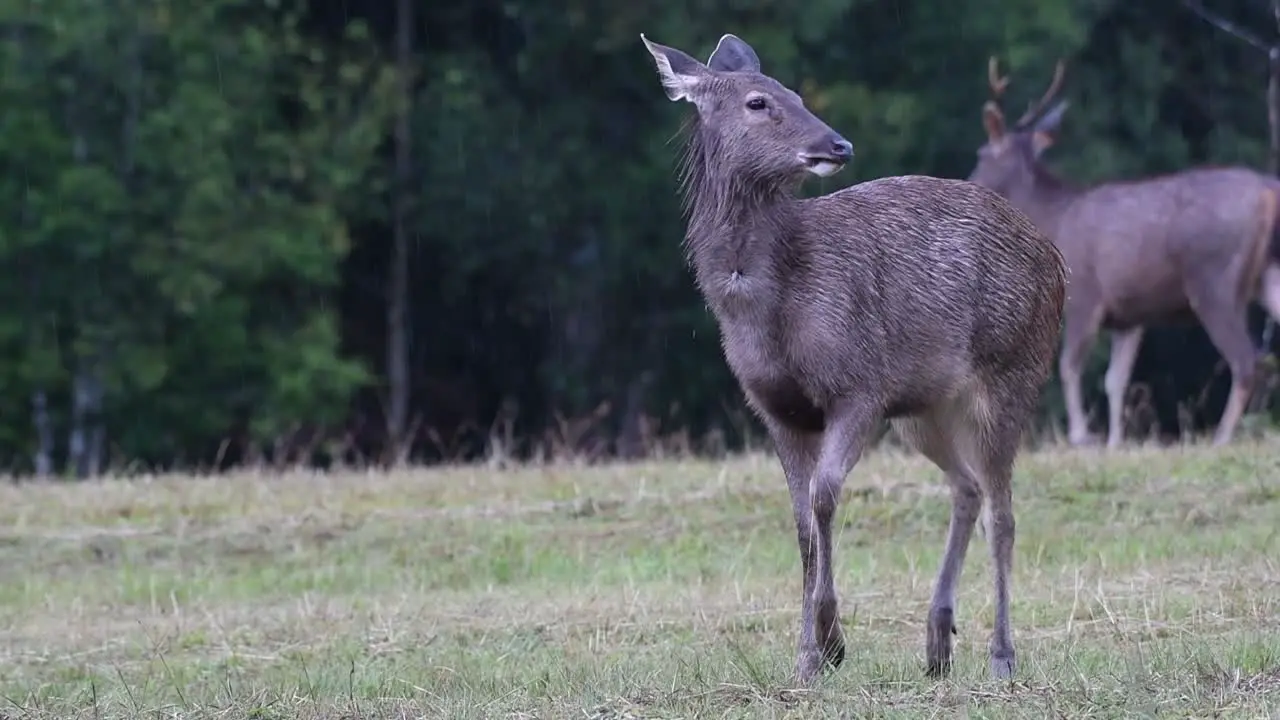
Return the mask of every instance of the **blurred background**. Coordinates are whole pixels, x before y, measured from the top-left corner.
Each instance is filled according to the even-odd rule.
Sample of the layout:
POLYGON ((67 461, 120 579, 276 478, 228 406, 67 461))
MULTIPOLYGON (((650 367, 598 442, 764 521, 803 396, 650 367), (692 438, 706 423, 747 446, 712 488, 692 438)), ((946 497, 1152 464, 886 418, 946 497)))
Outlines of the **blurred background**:
MULTIPOLYGON (((256 461, 326 463, 570 454, 582 457, 632 456, 656 450, 719 452, 761 439, 722 358, 716 330, 684 264, 674 136, 691 108, 667 102, 638 33, 705 59, 723 32, 735 32, 757 48, 767 72, 803 94, 809 107, 856 145, 856 161, 838 176, 806 185, 810 194, 885 175, 915 173, 965 178, 985 137, 980 120, 991 54, 1012 77, 1004 107, 1013 116, 1044 91, 1059 57, 1067 61, 1063 135, 1046 159, 1062 176, 1078 182, 1147 175, 1210 162, 1268 168, 1268 50, 1280 37, 1270 0, 1204 0, 1204 7, 1167 0, 653 0, 611 3, 580 0, 0 0, 0 467, 11 472, 89 476, 111 469, 210 468, 256 461)), ((1216 424, 1230 379, 1201 327, 1155 329, 1148 334, 1134 374, 1132 433, 1170 438, 1216 424)), ((1089 408, 1100 424, 1106 340, 1101 341, 1086 376, 1089 408)), ((1038 431, 1051 434, 1063 421, 1057 380, 1044 393, 1038 431)), ((1253 418, 1270 423, 1269 386, 1253 418)), ((1264 314, 1254 308, 1250 324, 1261 344, 1264 314)))

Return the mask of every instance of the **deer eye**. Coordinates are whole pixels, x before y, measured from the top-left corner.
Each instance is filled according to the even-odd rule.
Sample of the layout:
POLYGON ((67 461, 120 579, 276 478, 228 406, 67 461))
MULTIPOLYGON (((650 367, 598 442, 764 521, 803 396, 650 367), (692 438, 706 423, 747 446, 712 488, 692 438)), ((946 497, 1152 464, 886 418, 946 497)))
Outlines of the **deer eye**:
POLYGON ((753 97, 747 100, 746 105, 747 108, 754 111, 764 110, 767 106, 767 101, 762 97, 753 97))

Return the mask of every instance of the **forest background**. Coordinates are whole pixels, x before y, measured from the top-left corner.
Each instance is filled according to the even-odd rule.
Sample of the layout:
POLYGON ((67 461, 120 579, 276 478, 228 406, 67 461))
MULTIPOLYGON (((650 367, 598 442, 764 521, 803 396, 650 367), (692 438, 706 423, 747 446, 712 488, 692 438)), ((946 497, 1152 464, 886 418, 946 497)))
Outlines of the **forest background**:
MULTIPOLYGON (((766 72, 802 93, 811 108, 854 143, 858 157, 843 173, 805 187, 815 194, 867 179, 910 172, 965 178, 981 141, 987 58, 995 54, 1014 80, 1005 96, 1012 114, 1043 92, 1058 58, 1067 60, 1064 133, 1047 160, 1074 182, 1143 176, 1209 162, 1268 168, 1268 45, 1278 41, 1277 17, 1265 0, 1215 0, 1205 8, 1166 0, 651 0, 618 4, 580 0, 382 0, 0 0, 0 468, 17 473, 93 475, 111 468, 206 468, 253 461, 325 463, 561 453, 632 456, 658 449, 721 452, 760 436, 721 357, 716 329, 683 263, 674 135, 688 109, 666 101, 638 33, 704 58, 725 31, 741 35, 759 51, 766 72), (1207 21, 1205 14, 1239 23, 1235 34, 1207 21)), ((1135 431, 1168 437, 1216 424, 1230 379, 1201 327, 1159 329, 1149 334, 1134 372, 1135 431)), ((1037 427, 1047 433, 1063 423, 1056 378, 1045 392, 1037 427)), ((1096 416, 1107 347, 1096 346, 1086 380, 1096 416)), ((1267 386, 1256 418, 1280 409, 1267 386)), ((1250 325, 1262 343, 1263 315, 1254 308, 1250 325)))

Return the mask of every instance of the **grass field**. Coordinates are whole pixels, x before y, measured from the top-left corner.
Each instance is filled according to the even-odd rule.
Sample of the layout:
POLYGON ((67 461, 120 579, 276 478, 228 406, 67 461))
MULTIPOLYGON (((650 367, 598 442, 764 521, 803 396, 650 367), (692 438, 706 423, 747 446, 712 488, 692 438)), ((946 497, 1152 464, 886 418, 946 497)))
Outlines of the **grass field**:
POLYGON ((1184 447, 1117 452, 1053 450, 1023 456, 1016 479, 1017 538, 1013 614, 1020 667, 1013 683, 987 680, 985 648, 991 622, 990 569, 983 536, 976 535, 959 596, 956 671, 943 682, 922 677, 923 622, 945 529, 949 501, 937 471, 918 458, 889 450, 870 454, 848 480, 836 555, 837 586, 849 650, 844 666, 810 691, 789 687, 799 605, 799 563, 785 487, 773 457, 760 454, 730 461, 497 470, 481 467, 382 474, 183 477, 0 487, 0 717, 481 718, 1122 717, 1280 717, 1280 439, 1241 442, 1229 450, 1184 447))

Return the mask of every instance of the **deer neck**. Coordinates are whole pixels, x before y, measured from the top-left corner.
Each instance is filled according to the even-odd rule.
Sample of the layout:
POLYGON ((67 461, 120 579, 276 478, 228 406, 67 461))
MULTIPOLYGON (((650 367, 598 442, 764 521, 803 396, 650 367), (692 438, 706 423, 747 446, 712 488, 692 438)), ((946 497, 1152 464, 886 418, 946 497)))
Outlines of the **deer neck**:
POLYGON ((742 313, 754 314, 775 303, 782 279, 778 271, 783 256, 793 244, 799 229, 796 198, 785 193, 759 192, 738 196, 734 201, 700 205, 701 199, 695 200, 686 237, 686 248, 700 289, 717 314, 727 319, 742 313))
POLYGON ((1044 232, 1052 238, 1056 238, 1058 223, 1069 205, 1081 194, 1082 190, 1062 180, 1045 168, 1037 165, 1029 182, 1010 193, 1010 201, 1021 210, 1044 232))
POLYGON ((794 185, 784 180, 754 177, 743 168, 727 167, 721 160, 722 155, 713 138, 703 136, 695 123, 690 134, 686 152, 683 181, 688 225, 685 240, 685 248, 700 290, 718 316, 724 321, 737 316, 759 316, 775 304, 781 279, 777 271, 778 261, 801 227, 794 185))

